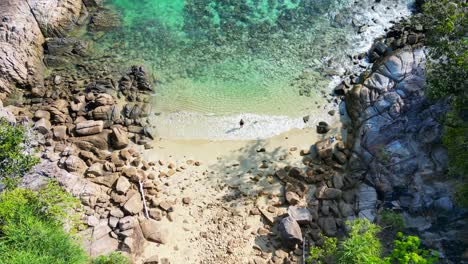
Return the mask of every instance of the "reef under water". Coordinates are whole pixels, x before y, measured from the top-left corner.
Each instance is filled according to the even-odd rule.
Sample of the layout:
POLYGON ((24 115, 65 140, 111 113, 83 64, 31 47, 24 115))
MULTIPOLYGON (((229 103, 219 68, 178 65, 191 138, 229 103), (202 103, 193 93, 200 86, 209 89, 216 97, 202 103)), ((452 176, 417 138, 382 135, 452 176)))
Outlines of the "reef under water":
POLYGON ((330 92, 330 88, 340 75, 354 67, 349 59, 352 54, 366 50, 374 38, 380 34, 390 21, 409 14, 410 0, 394 0, 383 3, 367 0, 356 2, 347 0, 116 0, 109 0, 107 6, 119 14, 122 26, 104 33, 96 41, 97 53, 111 53, 119 57, 122 70, 133 64, 143 64, 155 80, 156 89, 152 104, 153 110, 157 115, 155 122, 172 129, 160 128, 162 136, 180 138, 208 138, 213 139, 260 138, 271 136, 295 127, 303 128, 302 116, 311 115, 333 106, 324 95, 330 92), (240 117, 245 117, 259 125, 257 129, 239 131, 229 134, 229 127, 240 117), (199 130, 200 124, 204 124, 204 128, 199 130))

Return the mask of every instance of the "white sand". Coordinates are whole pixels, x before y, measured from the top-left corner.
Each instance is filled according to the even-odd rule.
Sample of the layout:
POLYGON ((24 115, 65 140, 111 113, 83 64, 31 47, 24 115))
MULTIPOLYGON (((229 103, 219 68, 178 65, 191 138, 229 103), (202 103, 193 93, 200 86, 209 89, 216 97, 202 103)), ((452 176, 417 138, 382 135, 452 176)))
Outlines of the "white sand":
MULTIPOLYGON (((149 257, 156 254, 161 258, 166 257, 173 263, 246 263, 261 254, 258 248, 265 252, 274 252, 274 245, 279 246, 279 242, 272 237, 258 235, 256 231, 267 223, 264 217, 256 215, 249 215, 249 210, 257 206, 266 210, 268 205, 276 205, 278 212, 270 215, 276 217, 286 212, 286 208, 282 202, 282 184, 273 176, 275 169, 287 165, 303 167, 300 151, 304 149, 310 149, 315 142, 326 136, 318 135, 312 127, 304 129, 295 129, 281 135, 266 140, 228 141, 182 140, 161 140, 154 142, 156 148, 142 151, 143 157, 150 161, 164 160, 165 166, 159 166, 159 171, 168 172, 168 163, 174 163, 179 169, 181 165, 186 168, 169 177, 163 178, 164 188, 160 201, 175 201, 172 223, 166 216, 162 221, 162 225, 170 230, 170 242, 164 245, 151 244, 146 249, 144 256, 149 257), (199 161, 201 166, 187 165, 187 160, 199 161), (190 205, 184 205, 181 200, 188 196, 191 200, 190 205), (268 168, 259 168, 263 161, 267 161, 268 168), (265 152, 256 152, 261 148, 265 148, 265 152), (207 236, 202 236, 204 231, 207 236)), ((327 136, 338 133, 338 128, 334 128, 327 136)))

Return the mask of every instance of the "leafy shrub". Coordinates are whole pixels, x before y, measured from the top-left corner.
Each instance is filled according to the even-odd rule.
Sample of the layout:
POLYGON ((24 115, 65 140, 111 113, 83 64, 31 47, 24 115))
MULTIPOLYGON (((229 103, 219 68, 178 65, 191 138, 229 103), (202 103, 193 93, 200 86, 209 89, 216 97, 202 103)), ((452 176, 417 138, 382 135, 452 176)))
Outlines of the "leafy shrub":
POLYGON ((429 264, 436 263, 438 258, 437 254, 433 251, 425 250, 420 248, 421 244, 420 239, 415 236, 404 236, 400 231, 397 235, 398 239, 394 241, 394 248, 391 253, 388 257, 384 259, 383 263, 386 264, 429 264))
POLYGON ((380 222, 381 226, 385 228, 388 227, 392 228, 394 230, 401 230, 405 228, 403 217, 399 214, 391 210, 386 209, 384 210, 383 210, 380 216, 381 217, 380 222))
POLYGON ((114 252, 110 254, 105 256, 100 256, 93 260, 92 263, 93 264, 128 264, 130 263, 128 259, 125 256, 118 252, 114 252))
POLYGON ((30 190, 22 189, 15 189, 6 191, 0 195, 0 249, 1 263, 10 264, 30 263, 35 264, 51 263, 58 264, 77 264, 86 263, 88 258, 85 252, 71 236, 64 231, 63 227, 63 223, 59 220, 67 214, 67 208, 71 207, 70 199, 63 190, 59 189, 58 185, 51 184, 44 190, 40 192, 34 192, 30 190))
POLYGON ((17 185, 19 178, 31 169, 35 165, 39 162, 38 158, 27 153, 25 147, 27 143, 26 131, 23 127, 12 125, 2 118, 0 118, 0 181, 5 185, 7 189, 12 189, 17 185))
POLYGON ((346 225, 350 228, 349 237, 340 244, 338 254, 337 263, 348 264, 353 264, 364 263, 369 264, 380 263, 381 248, 381 244, 375 234, 381 230, 378 226, 370 222, 366 219, 359 219, 352 221, 347 221, 346 225))
POLYGON ((428 87, 427 92, 430 97, 437 99, 451 95, 456 97, 456 106, 462 106, 467 104, 467 96, 465 90, 468 85, 468 41, 466 37, 467 33, 468 17, 466 16, 468 4, 463 0, 427 0, 423 7, 424 14, 423 19, 424 25, 427 30, 427 43, 430 48, 428 70, 428 87))
POLYGON ((337 239, 335 238, 325 237, 323 246, 321 247, 311 247, 309 252, 310 256, 306 259, 306 263, 310 264, 313 263, 319 264, 326 263, 325 260, 330 257, 332 257, 336 254, 337 250, 337 239))
POLYGON ((468 95, 467 91, 468 83, 468 32, 468 4, 463 0, 427 0, 423 7, 423 20, 426 30, 427 43, 430 48, 429 59, 427 66, 427 76, 428 86, 426 91, 430 98, 439 99, 447 97, 451 98, 453 111, 448 113, 445 122, 445 131, 443 142, 447 148, 449 155, 450 175, 458 177, 458 185, 455 199, 459 206, 468 206, 468 199, 466 195, 468 188, 466 177, 468 173, 468 165, 466 161, 468 157, 468 95))

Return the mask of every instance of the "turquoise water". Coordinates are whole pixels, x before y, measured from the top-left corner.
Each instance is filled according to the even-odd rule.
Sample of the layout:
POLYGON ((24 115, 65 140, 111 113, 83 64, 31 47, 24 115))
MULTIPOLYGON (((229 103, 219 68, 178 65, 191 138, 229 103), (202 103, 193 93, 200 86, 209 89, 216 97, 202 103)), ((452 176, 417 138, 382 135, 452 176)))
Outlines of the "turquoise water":
MULTIPOLYGON (((268 116, 282 116, 296 120, 293 126, 298 127, 297 119, 308 114, 314 115, 331 107, 328 101, 324 99, 323 94, 329 93, 332 81, 331 75, 350 68, 348 57, 358 51, 367 48, 362 42, 371 43, 374 36, 384 29, 378 28, 357 38, 356 31, 352 26, 353 19, 371 19, 366 14, 375 0, 361 0, 359 5, 350 0, 135 0, 109 0, 107 6, 119 13, 122 21, 122 26, 112 32, 106 32, 96 42, 99 53, 116 55, 119 59, 122 70, 133 64, 144 64, 154 80, 156 89, 152 104, 154 112, 167 116, 171 113, 190 113, 199 115, 236 118, 240 115, 261 116, 266 120, 268 116)), ((380 4, 382 13, 375 16, 377 20, 387 16, 386 23, 398 15, 399 10, 407 9, 408 0, 393 0, 386 4, 380 4)), ((157 122, 178 123, 176 114, 157 122)))

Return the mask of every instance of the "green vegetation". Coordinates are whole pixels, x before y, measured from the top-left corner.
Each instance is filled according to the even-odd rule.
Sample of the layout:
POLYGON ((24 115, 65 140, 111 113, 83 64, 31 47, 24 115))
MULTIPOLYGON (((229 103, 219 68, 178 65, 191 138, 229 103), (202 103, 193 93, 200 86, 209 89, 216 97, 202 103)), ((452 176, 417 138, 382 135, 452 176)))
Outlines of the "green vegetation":
POLYGON ((381 244, 376 235, 380 230, 380 229, 377 225, 373 224, 366 219, 358 219, 351 222, 349 220, 347 224, 350 229, 349 237, 341 243, 338 255, 337 262, 345 264, 354 263, 366 263, 371 264, 376 263, 380 263, 381 248, 381 244))
POLYGON ((391 229, 396 231, 401 230, 405 228, 403 217, 399 214, 391 210, 386 209, 385 208, 380 215, 380 225, 384 228, 391 228, 391 229))
MULTIPOLYGON (((0 264, 42 264, 47 263, 62 264, 84 264, 89 263, 89 257, 72 235, 64 231, 64 224, 71 225, 70 232, 74 232, 80 217, 72 211, 79 205, 79 201, 64 190, 54 181, 49 182, 47 186, 38 191, 23 189, 16 187, 22 176, 32 168, 40 160, 25 151, 27 145, 26 130, 20 126, 14 126, 0 118, 0 179, 7 188, 0 196, 0 264)), ((98 257, 92 264, 127 264, 128 260, 117 252, 108 256, 98 257)))
POLYGON ((437 100, 443 98, 450 97, 452 102, 452 111, 447 116, 445 123, 445 133, 443 141, 449 152, 450 175, 459 181, 456 196, 457 203, 462 206, 468 206, 468 184, 467 180, 468 168, 466 161, 468 157, 468 122, 467 118, 468 106, 468 94, 467 90, 468 84, 468 18, 467 14, 468 4, 463 0, 428 0, 423 7, 424 14, 423 19, 424 25, 427 30, 426 36, 427 44, 430 48, 427 70, 428 87, 427 92, 430 98, 437 100))
POLYGON ((93 264, 128 264, 130 263, 128 259, 120 253, 118 252, 114 252, 110 254, 105 256, 100 256, 93 260, 92 263, 93 264))
POLYGON ((27 153, 25 147, 27 143, 26 131, 24 127, 12 125, 4 119, 0 118, 0 181, 5 185, 7 189, 12 189, 18 184, 20 177, 30 170, 35 165, 39 162, 38 158, 27 153))
POLYGON ((39 192, 23 189, 7 190, 0 195, 0 255, 2 259, 2 263, 8 264, 25 263, 35 263, 39 264, 48 263, 66 264, 79 263, 86 263, 87 259, 86 253, 72 237, 64 231, 62 219, 67 215, 67 212, 74 203, 72 197, 55 184, 50 184, 47 188, 39 192))
MULTIPOLYGON (((359 219, 352 221, 348 221, 347 225, 350 230, 347 238, 342 241, 338 242, 336 238, 331 238, 325 237, 324 243, 322 247, 310 247, 309 256, 306 261, 309 264, 335 263, 342 264, 429 264, 436 263, 438 256, 436 252, 422 249, 420 239, 415 236, 405 236, 399 231, 397 235, 397 240, 394 241, 394 247, 388 257, 382 258, 382 246, 376 235, 380 231, 380 227, 370 222, 366 219, 359 219)), ((397 218, 395 215, 389 214, 390 222, 394 223, 397 218)))
POLYGON ((309 252, 309 256, 306 260, 306 263, 310 264, 314 263, 318 264, 327 263, 326 260, 329 258, 331 258, 336 254, 337 250, 337 242, 338 242, 336 238, 325 237, 324 239, 324 243, 322 247, 311 247, 309 252))
POLYGON ((415 236, 404 236, 400 231, 397 235, 397 240, 394 241, 394 248, 391 253, 388 257, 384 259, 383 264, 391 264, 395 263, 402 264, 431 264, 437 262, 438 256, 436 252, 422 249, 420 239, 415 236))

